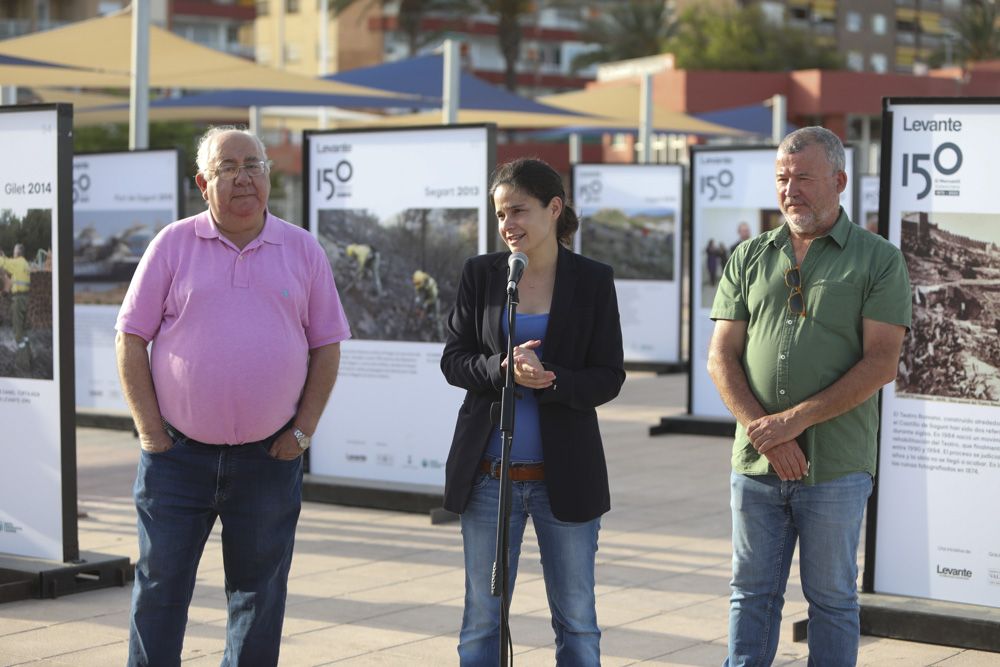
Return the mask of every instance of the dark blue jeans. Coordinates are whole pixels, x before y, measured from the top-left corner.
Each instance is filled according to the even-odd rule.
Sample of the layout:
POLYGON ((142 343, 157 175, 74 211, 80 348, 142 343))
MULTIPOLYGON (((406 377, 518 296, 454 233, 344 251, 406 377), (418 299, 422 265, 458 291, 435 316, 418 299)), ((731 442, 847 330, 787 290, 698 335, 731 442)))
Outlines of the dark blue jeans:
POLYGON ((228 618, 226 647, 221 663, 224 667, 273 666, 277 664, 296 523, 301 509, 302 460, 280 461, 272 458, 263 445, 218 446, 196 445, 178 439, 169 451, 153 454, 142 451, 133 493, 137 509, 140 555, 136 567, 130 624, 129 667, 179 666, 186 622, 200 558, 217 516, 221 521, 228 618))
POLYGON ((861 523, 873 483, 869 473, 858 472, 812 486, 796 481, 782 481, 775 475, 750 476, 731 473, 731 504, 733 520, 733 573, 730 615, 729 654, 724 667, 763 667, 771 665, 776 655, 785 590, 795 547, 798 541, 801 584, 808 606, 809 667, 852 667, 856 664, 860 632, 859 610, 856 583, 858 573, 857 558, 861 523))
MULTIPOLYGON (((560 667, 596 667, 600 665, 600 630, 597 622, 595 598, 595 567, 600 518, 578 523, 560 521, 552 513, 544 481, 512 482, 512 503, 509 550, 509 591, 513 594, 524 531, 530 515, 536 533, 553 629, 555 633, 556 665, 560 667)), ((500 482, 488 475, 481 474, 475 479, 471 497, 461 520, 464 550, 466 587, 464 613, 458 648, 461 667, 479 667, 496 665, 499 657, 500 599, 490 593, 491 574, 496 552, 496 527, 500 482)))

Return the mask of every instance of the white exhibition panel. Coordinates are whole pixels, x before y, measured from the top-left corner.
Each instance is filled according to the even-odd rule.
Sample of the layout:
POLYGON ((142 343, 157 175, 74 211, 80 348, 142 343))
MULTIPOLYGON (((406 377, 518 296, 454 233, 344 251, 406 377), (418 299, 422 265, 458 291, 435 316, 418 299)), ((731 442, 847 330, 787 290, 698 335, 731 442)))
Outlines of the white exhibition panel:
POLYGON ((149 242, 158 231, 180 217, 179 174, 178 150, 100 153, 76 155, 73 162, 75 315, 76 406, 126 412, 128 407, 121 393, 114 348, 116 318, 133 270, 149 242))
MULTIPOLYGON (((708 350, 714 324, 710 317, 717 281, 721 276, 724 264, 740 239, 739 228, 744 223, 750 226, 751 238, 784 223, 779 207, 775 181, 775 147, 761 148, 693 151, 691 180, 692 200, 691 261, 690 347, 691 367, 689 381, 689 406, 691 415, 708 418, 731 419, 732 415, 721 399, 707 371, 708 350), (724 248, 725 255, 718 254, 712 259, 710 249, 724 248)), ((841 196, 841 204, 846 211, 853 212, 853 149, 846 146, 846 167, 848 186, 841 196)))
MULTIPOLYGON (((56 110, 0 112, 0 153, 11 158, 0 161, 0 213, 23 220, 30 211, 44 211, 49 216, 52 252, 52 319, 51 346, 43 352, 49 356, 51 371, 48 377, 0 377, 0 422, 3 462, 0 466, 0 553, 62 561, 63 555, 63 492, 61 442, 60 369, 58 361, 60 345, 59 296, 56 258, 61 250, 58 246, 58 190, 67 185, 58 183, 58 142, 56 110)), ((32 357, 43 353, 32 338, 32 357)), ((12 248, 4 247, 7 258, 11 257, 12 248)), ((6 336, 7 326, 0 329, 6 336)))
POLYGON ((880 177, 876 175, 862 175, 859 180, 859 197, 857 217, 855 221, 874 233, 878 233, 879 198, 880 194, 880 177))
POLYGON ((408 484, 444 489, 444 465, 465 391, 447 384, 440 370, 445 318, 451 310, 465 258, 486 251, 488 171, 493 139, 491 127, 453 127, 378 131, 319 132, 306 134, 309 191, 307 197, 310 228, 326 249, 354 336, 342 344, 341 366, 335 389, 316 431, 310 453, 310 473, 375 483, 408 484), (417 290, 417 272, 429 274, 435 281, 436 306, 417 290), (356 247, 365 245, 368 264, 361 265, 356 247))
POLYGON ((1000 151, 1000 105, 993 99, 979 104, 914 100, 891 102, 891 169, 881 185, 889 191, 889 239, 904 250, 914 294, 914 324, 906 340, 897 381, 883 388, 882 403, 874 589, 880 592, 1000 607, 1000 524, 994 517, 1000 497, 1000 296, 1000 218, 997 213, 995 160, 1000 151))
POLYGON ((576 237, 576 250, 614 267, 623 337, 625 362, 680 363, 681 273, 681 229, 683 168, 679 165, 590 164, 573 166, 573 202, 581 219, 581 228, 576 237))

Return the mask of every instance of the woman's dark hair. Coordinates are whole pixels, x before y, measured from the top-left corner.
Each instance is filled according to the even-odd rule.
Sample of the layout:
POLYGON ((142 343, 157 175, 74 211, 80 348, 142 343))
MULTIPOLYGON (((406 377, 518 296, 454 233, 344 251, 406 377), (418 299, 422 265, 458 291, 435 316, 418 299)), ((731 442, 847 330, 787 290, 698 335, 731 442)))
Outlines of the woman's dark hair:
POLYGON ((496 189, 502 185, 509 186, 534 198, 541 202, 546 207, 554 197, 559 197, 563 203, 562 212, 557 222, 556 233, 558 241, 566 247, 570 247, 573 235, 579 227, 578 215, 568 203, 561 177, 549 164, 537 158, 518 158, 497 167, 492 176, 489 191, 489 196, 492 203, 496 189))

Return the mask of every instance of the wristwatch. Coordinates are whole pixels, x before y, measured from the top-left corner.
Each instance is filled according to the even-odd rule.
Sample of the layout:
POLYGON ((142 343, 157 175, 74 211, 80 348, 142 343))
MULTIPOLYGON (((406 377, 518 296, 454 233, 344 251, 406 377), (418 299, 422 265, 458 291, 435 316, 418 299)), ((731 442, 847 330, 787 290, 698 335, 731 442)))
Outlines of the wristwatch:
POLYGON ((310 447, 311 441, 311 436, 307 435, 303 432, 297 427, 293 427, 293 434, 296 439, 298 443, 299 448, 304 451, 310 447))

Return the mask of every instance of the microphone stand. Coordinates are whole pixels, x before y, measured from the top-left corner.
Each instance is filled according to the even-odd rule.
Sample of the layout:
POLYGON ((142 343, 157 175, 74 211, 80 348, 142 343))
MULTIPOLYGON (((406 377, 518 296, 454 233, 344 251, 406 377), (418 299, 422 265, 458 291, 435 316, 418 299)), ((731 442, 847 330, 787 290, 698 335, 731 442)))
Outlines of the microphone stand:
POLYGON ((511 507, 511 490, 510 463, 512 443, 514 433, 515 393, 513 351, 515 334, 516 311, 518 303, 518 294, 516 285, 508 287, 507 296, 508 326, 507 355, 508 362, 505 373, 505 383, 502 391, 500 415, 500 427, 502 438, 500 469, 500 487, 498 507, 496 551, 491 582, 491 595, 500 597, 499 666, 504 667, 508 664, 508 653, 511 643, 508 619, 510 598, 509 583, 509 534, 511 507))

